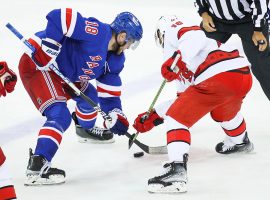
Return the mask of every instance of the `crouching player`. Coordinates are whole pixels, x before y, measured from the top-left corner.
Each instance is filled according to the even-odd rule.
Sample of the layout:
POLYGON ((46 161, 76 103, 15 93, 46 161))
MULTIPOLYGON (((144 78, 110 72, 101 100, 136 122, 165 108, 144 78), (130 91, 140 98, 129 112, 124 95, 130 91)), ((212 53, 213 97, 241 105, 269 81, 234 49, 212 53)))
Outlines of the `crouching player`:
POLYGON ((250 73, 249 63, 246 58, 239 54, 237 49, 232 48, 221 45, 214 40, 207 38, 199 26, 181 21, 177 16, 162 16, 158 22, 155 36, 156 42, 163 50, 165 61, 161 69, 162 76, 168 81, 176 81, 178 85, 178 97, 174 99, 156 107, 145 120, 145 113, 140 114, 136 119, 133 126, 137 131, 142 133, 150 130, 155 126, 165 122, 167 134, 167 143, 169 162, 163 165, 164 173, 148 180, 148 191, 155 193, 175 193, 187 191, 187 163, 191 140, 191 135, 189 129, 200 119, 208 113, 210 113, 212 118, 219 123, 226 135, 226 139, 216 145, 216 152, 223 154, 228 154, 240 152, 249 152, 253 150, 253 145, 250 141, 247 134, 245 121, 240 112, 242 102, 252 86, 252 77, 250 73), (181 55, 176 65, 176 71, 170 68, 177 54, 181 55))

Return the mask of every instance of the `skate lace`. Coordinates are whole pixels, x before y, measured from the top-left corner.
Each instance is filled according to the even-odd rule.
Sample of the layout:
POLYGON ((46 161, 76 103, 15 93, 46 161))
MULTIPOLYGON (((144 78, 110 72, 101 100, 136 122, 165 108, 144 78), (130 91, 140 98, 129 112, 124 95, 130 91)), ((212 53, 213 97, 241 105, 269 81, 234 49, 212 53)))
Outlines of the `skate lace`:
POLYGON ((51 167, 51 163, 47 161, 46 160, 43 166, 40 170, 39 174, 37 176, 31 177, 33 178, 32 182, 34 183, 36 181, 41 177, 42 177, 43 172, 45 175, 49 170, 51 167))
POLYGON ((104 129, 97 127, 93 127, 91 130, 91 132, 97 135, 101 135, 102 137, 104 130, 104 129))
POLYGON ((224 151, 228 151, 233 150, 236 144, 231 141, 229 137, 226 137, 223 142, 224 143, 222 147, 223 152, 224 151))
POLYGON ((165 175, 167 174, 171 171, 171 167, 172 168, 170 163, 165 163, 163 166, 163 168, 159 176, 156 177, 160 177, 165 175))
POLYGON ((40 177, 43 173, 46 174, 48 172, 51 167, 51 163, 47 161, 46 161, 42 168, 41 169, 39 175, 40 177))

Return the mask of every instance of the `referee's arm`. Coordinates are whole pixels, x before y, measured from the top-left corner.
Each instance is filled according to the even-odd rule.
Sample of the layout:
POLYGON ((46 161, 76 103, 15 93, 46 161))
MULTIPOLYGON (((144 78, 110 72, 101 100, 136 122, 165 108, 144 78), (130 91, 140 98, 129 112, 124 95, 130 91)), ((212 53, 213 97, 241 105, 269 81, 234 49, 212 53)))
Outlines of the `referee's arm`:
POLYGON ((260 51, 264 51, 267 47, 267 40, 265 36, 263 35, 262 31, 265 24, 266 22, 267 24, 267 16, 268 6, 269 0, 253 0, 255 6, 253 9, 252 18, 254 26, 254 32, 252 38, 253 41, 256 47, 257 45, 260 51))
POLYGON ((209 9, 209 7, 205 0, 196 0, 196 3, 198 7, 198 12, 199 14, 202 18, 202 26, 205 31, 210 32, 215 32, 216 30, 215 25, 212 18, 208 13, 209 9))
POLYGON ((209 7, 205 0, 196 0, 196 3, 198 7, 198 12, 201 17, 202 13, 207 12, 208 12, 209 8, 209 7))

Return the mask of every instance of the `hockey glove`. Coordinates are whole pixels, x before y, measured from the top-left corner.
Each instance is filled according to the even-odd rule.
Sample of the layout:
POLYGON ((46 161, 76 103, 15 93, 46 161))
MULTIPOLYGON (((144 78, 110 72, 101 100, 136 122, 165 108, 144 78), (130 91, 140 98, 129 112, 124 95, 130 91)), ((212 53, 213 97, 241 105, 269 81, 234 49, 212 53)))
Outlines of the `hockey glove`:
MULTIPOLYGON (((177 73, 171 68, 175 58, 178 55, 176 54, 180 54, 180 53, 179 49, 178 51, 175 51, 172 57, 171 56, 168 60, 164 62, 161 68, 161 73, 162 75, 168 82, 178 79, 180 72, 180 71, 179 69, 177 73)), ((181 66, 182 60, 180 59, 179 58, 176 64, 177 67, 181 66)))
POLYGON ((158 115, 155 111, 153 111, 147 116, 147 112, 145 112, 141 114, 138 115, 134 122, 133 126, 138 132, 143 133, 149 131, 155 126, 157 126, 163 123, 164 121, 164 119, 158 115))
POLYGON ((9 70, 8 66, 6 62, 0 62, 0 98, 3 94, 3 96, 6 96, 6 92, 9 93, 13 92, 17 81, 17 77, 15 73, 10 69, 9 70))
POLYGON ((57 42, 51 39, 47 38, 43 39, 42 40, 41 46, 38 46, 33 40, 29 40, 29 41, 32 45, 36 47, 36 51, 32 54, 32 58, 35 63, 36 63, 37 67, 37 69, 44 71, 49 70, 49 68, 48 63, 53 59, 54 59, 54 61, 60 52, 61 46, 62 45, 57 42))
POLYGON ((111 111, 110 111, 108 115, 112 118, 112 119, 111 123, 110 121, 106 120, 104 124, 105 128, 110 129, 110 131, 114 133, 115 134, 122 135, 126 134, 129 127, 129 123, 126 117, 122 111, 120 109, 116 108, 111 111))

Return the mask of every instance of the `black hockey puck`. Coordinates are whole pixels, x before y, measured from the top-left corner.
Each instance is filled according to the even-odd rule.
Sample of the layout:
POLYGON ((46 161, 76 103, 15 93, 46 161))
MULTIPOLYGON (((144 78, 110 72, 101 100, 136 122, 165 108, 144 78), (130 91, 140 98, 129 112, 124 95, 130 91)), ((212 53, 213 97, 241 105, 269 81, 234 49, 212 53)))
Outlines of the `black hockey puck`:
POLYGON ((137 158, 142 157, 144 154, 144 152, 136 152, 135 154, 134 152, 134 157, 137 158))

